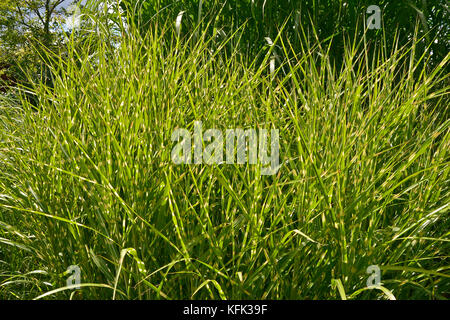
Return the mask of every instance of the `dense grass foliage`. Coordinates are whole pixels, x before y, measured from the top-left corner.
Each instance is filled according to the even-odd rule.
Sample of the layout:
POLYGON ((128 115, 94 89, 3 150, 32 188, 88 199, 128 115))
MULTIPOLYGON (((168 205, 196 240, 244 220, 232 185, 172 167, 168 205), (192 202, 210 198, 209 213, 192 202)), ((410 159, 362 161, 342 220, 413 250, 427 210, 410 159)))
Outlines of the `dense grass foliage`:
POLYGON ((174 21, 178 14, 183 11, 183 27, 188 33, 197 28, 205 28, 204 20, 214 19, 210 33, 214 28, 220 31, 218 37, 228 37, 246 23, 245 28, 239 30, 241 39, 240 44, 240 51, 253 56, 266 45, 265 37, 274 38, 286 22, 284 34, 290 39, 294 48, 298 49, 302 40, 314 41, 316 36, 322 41, 326 39, 334 38, 330 48, 330 56, 341 68, 342 58, 345 51, 344 36, 363 37, 363 30, 369 16, 366 11, 370 5, 378 5, 382 13, 382 29, 369 31, 369 41, 381 43, 384 39, 388 41, 384 44, 390 52, 395 46, 395 38, 402 45, 406 45, 413 37, 418 26, 418 33, 422 40, 416 42, 416 48, 419 52, 432 51, 434 56, 428 63, 434 66, 440 62, 450 50, 449 35, 450 13, 447 0, 411 0, 407 1, 385 0, 277 0, 122 0, 121 5, 126 11, 135 13, 135 19, 144 33, 150 23, 157 21, 164 24, 167 20, 174 21))
POLYGON ((449 123, 446 101, 448 97, 448 75, 443 71, 448 62, 449 54, 431 72, 419 66, 430 57, 415 54, 415 42, 390 52, 380 47, 374 57, 368 57, 365 37, 346 43, 343 68, 337 70, 330 61, 329 43, 306 41, 301 50, 292 51, 290 43, 278 37, 276 50, 294 58, 276 62, 276 70, 269 72, 275 46, 263 53, 263 63, 253 63, 232 48, 233 38, 220 41, 205 35, 177 38, 169 27, 152 25, 144 37, 131 26, 119 45, 111 45, 104 32, 69 43, 67 56, 50 55, 53 67, 53 89, 37 81, 32 89, 39 102, 35 109, 27 100, 1 99, 0 115, 0 298, 42 298, 159 299, 262 299, 421 298, 442 299, 450 292, 449 271, 449 123), (192 131, 194 121, 203 121, 203 128, 275 128, 280 130, 281 168, 275 176, 260 176, 258 165, 175 165, 171 160, 171 134, 178 126, 192 131), (66 269, 71 265, 81 266, 82 289, 66 288, 66 269), (383 287, 366 289, 367 266, 381 266, 383 287))

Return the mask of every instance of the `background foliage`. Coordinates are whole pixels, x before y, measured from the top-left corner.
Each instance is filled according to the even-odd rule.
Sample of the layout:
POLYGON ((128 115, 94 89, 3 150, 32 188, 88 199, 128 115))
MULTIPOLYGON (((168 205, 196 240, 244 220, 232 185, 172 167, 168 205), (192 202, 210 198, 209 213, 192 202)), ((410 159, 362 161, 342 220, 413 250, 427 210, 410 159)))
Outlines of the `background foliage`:
POLYGON ((398 46, 406 45, 413 37, 418 25, 418 36, 425 38, 418 44, 417 51, 424 52, 428 46, 434 57, 430 63, 438 63, 450 50, 450 11, 448 1, 442 0, 410 0, 406 1, 384 0, 375 1, 371 0, 303 0, 198 0, 123 0, 123 7, 134 12, 143 32, 148 28, 149 21, 174 21, 181 11, 186 11, 183 23, 184 32, 188 34, 196 27, 203 28, 206 20, 213 19, 213 27, 222 30, 226 36, 229 36, 245 23, 246 27, 241 31, 243 52, 254 55, 267 43, 265 37, 275 38, 286 21, 285 36, 290 39, 295 48, 299 48, 300 39, 306 39, 298 33, 305 32, 308 40, 317 40, 322 41, 333 37, 333 43, 330 50, 331 56, 336 59, 339 65, 342 60, 345 38, 360 39, 364 32, 364 25, 367 18, 366 10, 371 5, 377 5, 382 9, 383 29, 369 31, 372 42, 384 40, 383 47, 389 53, 396 44, 394 40, 398 40, 398 46))

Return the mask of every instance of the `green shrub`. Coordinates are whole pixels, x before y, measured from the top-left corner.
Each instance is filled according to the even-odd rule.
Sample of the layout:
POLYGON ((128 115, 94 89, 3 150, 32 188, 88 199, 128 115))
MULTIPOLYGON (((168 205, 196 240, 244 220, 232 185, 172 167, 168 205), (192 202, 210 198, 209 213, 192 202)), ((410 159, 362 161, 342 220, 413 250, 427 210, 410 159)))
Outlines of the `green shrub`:
POLYGON ((397 298, 443 298, 449 291, 448 255, 449 203, 448 177, 449 121, 444 115, 448 76, 444 71, 449 55, 432 71, 419 67, 414 45, 397 49, 387 56, 381 49, 370 59, 363 41, 346 46, 342 70, 333 67, 326 44, 305 41, 302 51, 291 52, 290 44, 280 37, 276 47, 293 59, 276 62, 275 75, 268 71, 273 52, 264 51, 262 64, 251 63, 237 51, 223 55, 231 38, 218 43, 205 34, 179 39, 174 34, 170 24, 150 28, 144 37, 131 25, 119 45, 109 45, 107 35, 101 32, 84 39, 82 43, 68 42, 68 57, 52 56, 53 89, 37 82, 32 89, 39 99, 38 112, 23 99, 21 108, 0 107, 0 261, 0 298, 31 298, 47 292, 45 298, 70 297, 64 273, 69 265, 80 265, 83 289, 72 292, 71 298, 164 299, 198 298, 257 299, 332 299, 340 297, 334 285, 341 283, 349 298, 385 297, 381 290, 365 290, 368 265, 380 265, 383 285, 397 298), (260 176, 256 165, 175 165, 171 160, 171 134, 177 126, 191 130, 195 121, 201 120, 204 128, 279 128, 282 168, 274 176, 260 176), (412 64, 403 64, 407 55, 412 64), (26 263, 17 261, 25 255, 26 263))

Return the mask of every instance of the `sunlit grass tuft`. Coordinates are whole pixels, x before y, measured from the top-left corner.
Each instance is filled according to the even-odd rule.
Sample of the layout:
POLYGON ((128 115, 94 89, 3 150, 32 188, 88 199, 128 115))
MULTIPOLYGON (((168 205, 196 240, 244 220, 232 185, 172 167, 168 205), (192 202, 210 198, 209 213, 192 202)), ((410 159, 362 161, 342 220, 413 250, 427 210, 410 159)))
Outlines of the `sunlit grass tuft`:
POLYGON ((263 52, 265 59, 258 66, 229 48, 228 39, 219 43, 206 37, 178 38, 174 26, 151 28, 144 39, 131 28, 119 45, 109 43, 100 33, 79 43, 71 39, 65 56, 51 56, 54 88, 35 82, 33 89, 40 101, 35 109, 27 99, 12 102, 23 107, 10 109, 11 101, 2 101, 0 116, 0 298, 187 299, 298 299, 385 298, 444 298, 449 291, 449 147, 448 92, 448 76, 443 72, 450 56, 434 71, 417 70, 418 61, 412 48, 401 48, 388 55, 379 49, 379 56, 367 58, 364 39, 347 46, 344 67, 338 71, 331 65, 326 44, 311 43, 300 52, 291 52, 289 41, 273 38, 278 56, 294 58, 273 62, 273 52, 263 52), (203 121, 203 128, 279 128, 282 169, 274 176, 260 176, 256 165, 174 165, 171 160, 171 134, 178 126, 192 131, 194 121, 203 121), (78 292, 66 287, 65 271, 69 265, 80 265, 83 286, 78 292), (366 290, 366 267, 377 264, 382 270, 382 290, 366 290))

